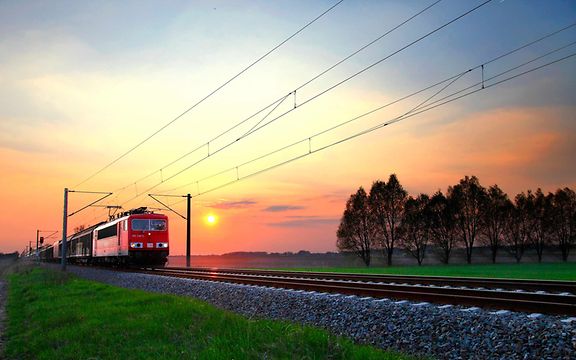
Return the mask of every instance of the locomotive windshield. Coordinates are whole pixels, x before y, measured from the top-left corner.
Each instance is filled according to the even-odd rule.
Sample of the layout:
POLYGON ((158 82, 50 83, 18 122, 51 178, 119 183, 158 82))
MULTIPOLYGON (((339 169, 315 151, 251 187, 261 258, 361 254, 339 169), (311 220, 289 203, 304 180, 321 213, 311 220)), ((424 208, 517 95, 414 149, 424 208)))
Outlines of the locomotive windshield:
POLYGON ((162 231, 166 230, 166 220, 162 219, 133 219, 131 225, 132 223, 132 230, 141 231, 162 231))
POLYGON ((166 229, 166 222, 165 220, 161 220, 153 219, 155 220, 150 220, 150 230, 162 231, 166 229))

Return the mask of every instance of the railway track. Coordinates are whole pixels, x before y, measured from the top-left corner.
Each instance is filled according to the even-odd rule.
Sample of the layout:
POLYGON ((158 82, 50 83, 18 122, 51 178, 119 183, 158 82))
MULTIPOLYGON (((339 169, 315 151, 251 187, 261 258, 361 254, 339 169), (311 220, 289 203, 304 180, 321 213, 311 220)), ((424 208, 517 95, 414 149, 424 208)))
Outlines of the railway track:
POLYGON ((143 272, 166 276, 225 282, 309 291, 344 294, 377 298, 388 298, 402 300, 481 307, 491 309, 576 316, 576 282, 527 280, 435 277, 425 276, 370 275, 308 272, 297 272, 266 270, 213 269, 207 268, 177 268, 173 267, 138 270, 143 272))
POLYGON ((280 277, 311 278, 387 283, 427 285, 495 289, 503 289, 540 291, 544 291, 550 293, 567 293, 576 294, 576 281, 531 280, 486 278, 458 277, 426 276, 395 275, 375 274, 339 273, 319 272, 285 271, 279 270, 254 270, 238 269, 216 268, 200 268, 168 267, 164 269, 191 271, 210 273, 223 273, 272 276, 280 277))

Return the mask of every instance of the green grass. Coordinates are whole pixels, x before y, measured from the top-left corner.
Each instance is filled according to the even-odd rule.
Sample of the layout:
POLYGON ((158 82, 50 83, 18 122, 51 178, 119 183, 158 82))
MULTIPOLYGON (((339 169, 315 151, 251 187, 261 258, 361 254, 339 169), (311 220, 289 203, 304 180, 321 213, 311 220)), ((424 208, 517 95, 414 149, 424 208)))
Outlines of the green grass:
POLYGON ((330 335, 325 331, 311 327, 305 327, 287 322, 266 320, 251 320, 233 313, 220 310, 206 303, 185 297, 147 293, 143 291, 129 290, 80 279, 70 275, 36 268, 9 275, 9 295, 7 307, 8 318, 6 336, 5 358, 10 359, 405 359, 409 357, 400 354, 381 351, 372 347, 355 345, 350 340, 330 335))
POLYGON ((378 274, 415 275, 444 276, 467 277, 511 278, 520 279, 566 280, 576 280, 576 263, 572 262, 566 263, 546 263, 496 264, 460 265, 403 266, 358 268, 318 268, 314 267, 308 268, 285 268, 280 270, 311 271, 336 272, 378 274))

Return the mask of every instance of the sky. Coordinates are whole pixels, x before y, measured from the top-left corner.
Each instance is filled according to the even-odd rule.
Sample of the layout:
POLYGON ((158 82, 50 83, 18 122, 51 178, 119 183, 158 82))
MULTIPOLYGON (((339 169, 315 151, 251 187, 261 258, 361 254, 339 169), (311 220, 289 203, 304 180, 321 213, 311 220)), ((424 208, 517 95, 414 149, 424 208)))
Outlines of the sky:
MULTIPOLYGON (((576 55, 576 25, 502 58, 498 57, 576 22, 576 0, 494 0, 418 41, 424 36, 484 2, 475 0, 381 1, 344 1, 201 103, 194 105, 336 3, 332 1, 283 0, 273 1, 33 1, 0 1, 0 200, 2 204, 0 252, 22 251, 41 229, 46 237, 53 230, 62 234, 63 190, 114 192, 99 205, 120 205, 126 210, 142 206, 163 207, 146 194, 172 195, 157 197, 181 214, 186 212, 185 194, 192 194, 192 254, 219 254, 237 251, 336 251, 336 231, 348 197, 361 186, 368 190, 374 180, 386 180, 394 172, 409 194, 431 193, 457 183, 464 175, 476 175, 484 186, 497 184, 510 195, 540 187, 546 192, 567 186, 576 189, 576 55), (323 72, 432 4, 428 10, 327 72, 323 72), (460 95, 473 91, 470 95, 450 102, 434 102, 456 93, 460 95), (116 159, 163 127, 160 132, 108 167, 116 159), (389 106, 385 105, 447 79, 451 79, 389 106), (394 122, 343 142, 349 137, 390 121, 394 122), (216 223, 206 222, 209 215, 216 217, 216 223)), ((170 216, 171 256, 185 253, 185 220, 167 210, 155 210, 170 216)), ((107 219, 108 209, 92 206, 70 217, 68 231, 107 219)), ((74 192, 69 197, 69 213, 97 199, 99 195, 74 192)))

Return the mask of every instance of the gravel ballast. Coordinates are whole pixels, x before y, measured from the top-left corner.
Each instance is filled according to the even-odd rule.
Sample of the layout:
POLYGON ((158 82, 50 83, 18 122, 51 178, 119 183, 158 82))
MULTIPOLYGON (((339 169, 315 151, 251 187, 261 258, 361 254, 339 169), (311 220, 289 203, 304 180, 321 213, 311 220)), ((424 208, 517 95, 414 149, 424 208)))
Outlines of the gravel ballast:
POLYGON ((416 355, 428 355, 442 359, 576 359, 576 320, 563 317, 502 311, 498 312, 473 308, 464 308, 456 306, 438 306, 426 303, 413 303, 404 301, 382 300, 352 296, 307 292, 177 278, 135 273, 127 273, 83 267, 70 266, 69 271, 84 278, 122 287, 156 292, 190 296, 203 300, 220 308, 236 312, 252 318, 267 318, 287 320, 322 327, 336 334, 349 337, 360 343, 370 344, 385 349, 393 349, 416 355))

